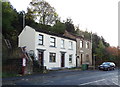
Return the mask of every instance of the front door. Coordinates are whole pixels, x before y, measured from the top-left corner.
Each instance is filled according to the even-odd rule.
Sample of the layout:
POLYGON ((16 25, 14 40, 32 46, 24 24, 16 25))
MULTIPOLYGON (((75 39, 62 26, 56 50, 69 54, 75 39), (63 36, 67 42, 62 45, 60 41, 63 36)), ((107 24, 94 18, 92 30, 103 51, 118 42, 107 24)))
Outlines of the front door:
POLYGON ((83 54, 81 54, 81 66, 83 62, 83 54))
POLYGON ((38 53, 40 65, 43 66, 43 52, 42 51, 38 53))
POLYGON ((61 67, 64 67, 65 65, 65 60, 64 62, 65 58, 65 54, 63 53, 61 53, 61 67))

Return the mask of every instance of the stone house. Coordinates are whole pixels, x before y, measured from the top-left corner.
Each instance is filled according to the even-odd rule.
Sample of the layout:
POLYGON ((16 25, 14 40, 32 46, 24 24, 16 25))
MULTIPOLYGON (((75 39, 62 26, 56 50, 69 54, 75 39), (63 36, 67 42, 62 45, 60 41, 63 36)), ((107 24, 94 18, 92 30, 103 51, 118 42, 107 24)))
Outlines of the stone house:
POLYGON ((66 31, 65 30, 64 36, 70 37, 71 38, 76 39, 76 65, 77 67, 81 67, 82 64, 87 64, 91 66, 92 64, 92 45, 91 41, 84 38, 85 37, 75 35, 70 33, 66 31))

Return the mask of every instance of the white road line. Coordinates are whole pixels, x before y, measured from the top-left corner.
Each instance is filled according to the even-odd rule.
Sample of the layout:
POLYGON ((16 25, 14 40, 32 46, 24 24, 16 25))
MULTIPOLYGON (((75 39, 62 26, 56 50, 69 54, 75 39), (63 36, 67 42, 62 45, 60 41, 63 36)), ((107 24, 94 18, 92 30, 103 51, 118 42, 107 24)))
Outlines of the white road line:
POLYGON ((101 79, 101 80, 94 81, 86 83, 80 84, 78 85, 85 85, 97 82, 102 81, 106 80, 105 79, 101 79))
POLYGON ((112 82, 116 85, 118 85, 118 83, 114 82, 112 82))

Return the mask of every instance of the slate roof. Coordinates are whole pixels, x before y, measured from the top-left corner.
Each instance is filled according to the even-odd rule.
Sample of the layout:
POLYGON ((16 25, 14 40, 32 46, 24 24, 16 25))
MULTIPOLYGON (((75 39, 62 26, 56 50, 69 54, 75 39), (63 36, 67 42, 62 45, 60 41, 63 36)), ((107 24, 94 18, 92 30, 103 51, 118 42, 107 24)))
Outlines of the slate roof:
MULTIPOLYGON (((35 31, 47 34, 49 35, 57 36, 57 37, 65 38, 65 39, 70 39, 70 40, 73 40, 76 41, 76 39, 74 39, 64 36, 62 34, 58 34, 50 31, 44 30, 39 28, 34 28, 34 27, 31 28, 35 29, 35 31)), ((31 27, 31 26, 30 26, 31 27)))

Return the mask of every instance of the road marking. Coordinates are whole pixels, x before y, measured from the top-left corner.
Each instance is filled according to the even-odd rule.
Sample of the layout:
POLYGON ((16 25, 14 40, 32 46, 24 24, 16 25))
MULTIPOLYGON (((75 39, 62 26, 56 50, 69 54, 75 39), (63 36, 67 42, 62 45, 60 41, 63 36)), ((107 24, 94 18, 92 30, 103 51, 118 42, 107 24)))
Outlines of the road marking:
POLYGON ((80 84, 78 85, 85 85, 97 82, 102 81, 106 80, 105 79, 101 79, 101 80, 94 81, 86 83, 80 84))
POLYGON ((112 82, 116 85, 120 85, 118 83, 114 82, 112 82))

